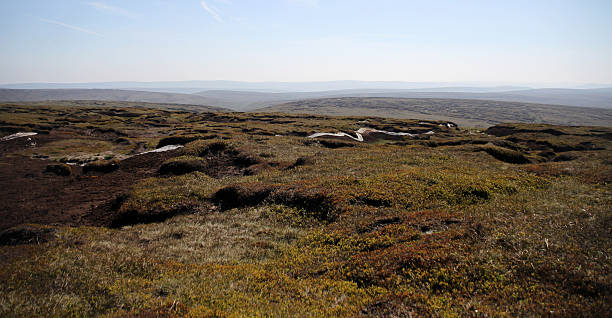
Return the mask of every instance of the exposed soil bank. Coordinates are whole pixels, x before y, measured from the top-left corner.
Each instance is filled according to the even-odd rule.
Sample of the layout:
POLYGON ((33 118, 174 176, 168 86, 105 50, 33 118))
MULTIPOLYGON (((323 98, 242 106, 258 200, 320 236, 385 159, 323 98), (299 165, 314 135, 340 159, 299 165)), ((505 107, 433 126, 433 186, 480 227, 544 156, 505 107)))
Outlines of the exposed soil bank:
POLYGON ((78 225, 104 225, 108 216, 92 214, 96 206, 100 205, 115 197, 143 178, 157 176, 157 171, 163 162, 169 158, 178 155, 173 151, 167 151, 134 156, 120 162, 118 169, 110 173, 103 173, 93 172, 83 175, 83 168, 79 166, 72 166, 72 176, 63 176, 53 173, 45 172, 47 165, 52 161, 19 157, 0 157, 0 187, 4 190, 0 191, 0 230, 26 223, 78 225))

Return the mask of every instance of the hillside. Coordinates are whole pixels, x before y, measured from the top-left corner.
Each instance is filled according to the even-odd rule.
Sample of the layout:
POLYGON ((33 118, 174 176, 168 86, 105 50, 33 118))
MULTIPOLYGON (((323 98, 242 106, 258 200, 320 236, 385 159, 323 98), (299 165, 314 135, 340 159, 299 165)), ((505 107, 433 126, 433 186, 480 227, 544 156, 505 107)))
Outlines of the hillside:
POLYGON ((452 88, 438 88, 434 89, 395 90, 347 91, 335 94, 335 96, 368 97, 423 98, 446 99, 470 99, 500 101, 523 103, 534 103, 560 105, 568 106, 585 107, 612 109, 612 89, 608 88, 600 89, 536 89, 486 92, 488 91, 471 91, 467 89, 453 91, 452 88))
POLYGON ((257 111, 266 112, 278 112, 351 116, 362 115, 401 118, 412 118, 454 121, 464 126, 483 127, 505 122, 540 123, 570 125, 612 126, 612 110, 607 109, 507 102, 455 99, 417 99, 395 98, 353 98, 334 98, 303 100, 262 108, 257 111))
POLYGON ((612 248, 612 128, 525 124, 498 124, 485 130, 467 129, 446 121, 261 113, 191 112, 82 102, 77 104, 0 104, 0 276, 0 317, 55 317, 78 316, 132 317, 451 317, 579 316, 608 317, 612 311, 612 270, 609 258, 612 248))
POLYGON ((164 110, 170 110, 196 112, 232 112, 229 109, 220 107, 200 105, 165 103, 159 103, 137 102, 92 100, 56 100, 52 101, 41 101, 0 103, 0 105, 5 105, 33 107, 44 107, 48 106, 57 107, 68 107, 91 108, 105 108, 122 107, 145 108, 150 108, 164 110))
POLYGON ((82 100, 98 100, 131 101, 219 106, 240 111, 248 111, 263 107, 307 99, 353 97, 431 98, 438 99, 470 99, 545 104, 612 109, 612 88, 586 89, 565 89, 561 88, 529 89, 523 87, 501 86, 494 87, 446 86, 425 86, 427 83, 359 82, 271 83, 255 83, 212 81, 192 81, 190 82, 152 82, 148 83, 130 82, 65 84, 24 84, 4 85, 0 87, 25 89, 0 89, 0 101, 82 100), (409 89, 400 89, 392 87, 418 87, 409 89), (208 85, 214 88, 199 87, 195 85, 208 85))
POLYGON ((143 91, 124 90, 114 89, 0 89, 0 101, 9 102, 38 101, 63 100, 89 100, 112 101, 146 102, 153 103, 163 103, 217 106, 215 100, 196 95, 189 94, 167 93, 143 91))

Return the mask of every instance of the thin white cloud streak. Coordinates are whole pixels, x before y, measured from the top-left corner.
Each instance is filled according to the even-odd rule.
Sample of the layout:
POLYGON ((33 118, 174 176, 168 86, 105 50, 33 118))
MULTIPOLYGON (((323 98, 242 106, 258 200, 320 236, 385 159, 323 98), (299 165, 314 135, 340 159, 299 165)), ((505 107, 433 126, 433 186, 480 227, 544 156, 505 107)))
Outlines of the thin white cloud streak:
POLYGON ((217 12, 212 8, 207 5, 205 1, 201 1, 201 5, 207 12, 213 16, 213 18, 219 22, 223 22, 223 20, 217 12))
POLYGON ((48 19, 40 18, 39 19, 40 21, 46 23, 58 25, 66 28, 85 33, 102 37, 104 36, 98 33, 87 29, 57 21, 48 19))
POLYGON ((135 18, 136 16, 135 14, 129 11, 122 8, 109 5, 103 2, 89 2, 86 4, 100 11, 104 11, 115 15, 118 15, 130 18, 135 18))

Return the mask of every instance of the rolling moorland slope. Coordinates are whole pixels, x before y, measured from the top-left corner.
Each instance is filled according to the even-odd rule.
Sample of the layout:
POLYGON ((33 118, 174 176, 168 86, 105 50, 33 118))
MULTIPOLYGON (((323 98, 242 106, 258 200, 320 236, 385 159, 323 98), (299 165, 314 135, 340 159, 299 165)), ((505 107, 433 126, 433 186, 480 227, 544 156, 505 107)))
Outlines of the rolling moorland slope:
POLYGON ((197 112, 231 112, 231 110, 224 108, 212 106, 185 104, 161 103, 133 102, 121 101, 96 100, 59 100, 55 101, 41 101, 0 103, 2 105, 20 105, 37 107, 52 106, 68 107, 87 108, 109 108, 107 107, 151 108, 163 110, 171 110, 197 112))
MULTIPOLYGON (((353 115, 364 115, 384 117, 447 120, 455 121, 463 126, 476 127, 484 127, 505 122, 542 123, 565 125, 589 125, 612 126, 612 110, 608 109, 508 102, 456 99, 439 99, 423 98, 419 99, 359 97, 308 99, 274 105, 283 101, 268 102, 270 94, 253 92, 234 92, 220 91, 208 92, 209 97, 197 97, 197 95, 109 90, 70 90, 67 96, 58 91, 53 90, 52 96, 78 100, 52 100, 53 105, 69 105, 84 106, 90 105, 105 106, 122 105, 128 107, 149 107, 200 112, 213 111, 230 111, 226 108, 203 105, 204 102, 214 105, 224 104, 230 105, 233 110, 251 109, 257 105, 272 105, 251 111, 322 114, 346 116, 353 115), (182 96, 204 98, 194 104, 185 104, 193 99, 183 99, 182 96), (87 98, 106 96, 104 101, 92 101, 87 98), (156 103, 147 103, 138 100, 162 101, 156 103), (135 100, 131 102, 115 101, 117 99, 135 100), (176 99, 178 103, 172 103, 176 99)), ((22 99, 35 100, 43 98, 36 90, 34 96, 7 98, 18 100, 22 99)), ((274 95, 281 99, 291 100, 291 94, 279 93, 274 95)), ((31 101, 25 103, 31 105, 46 105, 48 101, 31 101)), ((299 98, 307 98, 319 93, 300 93, 299 98)), ((2 100, 2 91, 0 88, 0 100, 2 100)))
POLYGON ((266 107, 258 110, 264 112, 277 112, 350 116, 362 115, 401 118, 413 118, 439 120, 450 120, 469 127, 484 127, 506 122, 537 123, 568 125, 579 125, 612 126, 612 110, 607 109, 521 103, 455 99, 433 99, 429 98, 417 99, 373 97, 349 97, 345 98, 332 98, 304 100, 266 107))
POLYGON ((432 88, 401 90, 395 89, 360 89, 332 90, 309 92, 286 92, 278 93, 220 90, 211 90, 199 92, 194 94, 217 100, 221 103, 217 105, 233 108, 237 110, 248 110, 265 106, 306 99, 353 97, 417 98, 483 100, 520 103, 531 103, 612 109, 612 88, 592 89, 514 89, 507 91, 496 91, 491 87, 489 92, 486 88, 472 87, 441 87, 432 88))
POLYGON ((211 317, 265 316, 291 317, 530 316, 611 316, 612 279, 610 260, 612 249, 612 127, 574 127, 537 124, 498 124, 485 130, 467 129, 446 121, 261 113, 196 112, 97 104, 79 105, 0 104, 0 268, 0 316, 211 317))
MULTIPOLYGON (((109 83, 5 85, 5 87, 21 87, 29 89, 0 89, 0 101, 84 100, 136 101, 162 103, 176 103, 220 106, 240 111, 247 111, 268 106, 306 99, 352 97, 380 97, 487 100, 523 103, 531 103, 612 109, 612 88, 584 89, 565 89, 561 88, 533 89, 507 86, 491 87, 424 87, 412 89, 371 88, 333 89, 333 87, 343 87, 341 82, 324 87, 322 83, 302 86, 311 89, 287 91, 281 88, 299 88, 299 82, 288 86, 283 83, 262 83, 258 86, 253 83, 201 83, 196 81, 183 83, 194 85, 218 85, 226 88, 220 89, 189 87, 170 82, 136 83, 109 83), (46 89, 33 89, 27 87, 46 87, 46 89), (230 89, 226 87, 242 87, 243 89, 230 89), (244 90, 252 86, 260 89, 244 90), (140 84, 145 87, 127 86, 140 84), (50 89, 48 88, 66 87, 62 89, 50 89), (166 87, 154 85, 170 85, 166 87), (87 86, 91 89, 82 89, 87 86)), ((374 82, 372 87, 377 87, 383 84, 374 82)), ((392 87, 395 83, 386 83, 392 87)))
POLYGON ((0 101, 13 102, 46 101, 69 100, 86 100, 109 101, 120 101, 141 102, 160 103, 183 104, 217 106, 219 100, 211 99, 197 95, 189 94, 169 93, 142 91, 111 89, 0 89, 0 101))

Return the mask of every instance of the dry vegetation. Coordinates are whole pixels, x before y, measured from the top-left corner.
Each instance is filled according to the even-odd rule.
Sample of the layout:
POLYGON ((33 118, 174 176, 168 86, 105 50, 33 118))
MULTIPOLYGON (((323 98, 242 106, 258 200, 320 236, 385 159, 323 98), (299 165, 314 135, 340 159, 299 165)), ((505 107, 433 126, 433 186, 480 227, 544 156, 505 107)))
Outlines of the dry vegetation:
POLYGON ((612 111, 608 109, 539 104, 518 102, 508 102, 484 100, 456 99, 430 98, 357 97, 344 97, 340 98, 327 98, 302 100, 266 107, 261 111, 349 116, 359 115, 393 117, 398 118, 414 118, 432 120, 451 120, 463 126, 476 127, 486 127, 497 124, 509 122, 526 123, 542 123, 558 125, 584 125, 607 126, 612 125, 612 111))
MULTIPOLYGON (((15 174, 2 180, 3 187, 41 177, 51 184, 64 180, 108 194, 104 201, 83 205, 77 222, 46 221, 41 224, 4 225, 0 230, 0 316, 211 317, 267 316, 291 317, 360 316, 439 316, 446 317, 583 316, 602 317, 612 315, 611 233, 612 225, 612 129, 603 127, 573 127, 506 123, 485 130, 448 128, 447 123, 367 117, 334 117, 255 113, 197 113, 142 108, 5 105, 0 106, 0 127, 3 136, 20 131, 36 131, 35 145, 17 140, 1 144, 0 166, 41 161, 40 171, 31 171, 33 178, 15 174), (361 127, 401 132, 435 131, 433 135, 356 142, 346 139, 306 139, 313 132, 353 131, 361 127), (91 172, 72 164, 71 174, 43 172, 57 161, 90 163, 91 172), (174 142, 186 146, 162 155, 132 155, 174 142), (109 182, 128 173, 134 173, 120 182, 109 182), (86 148, 83 139, 95 146, 86 148)), ((11 192, 1 197, 8 209, 21 194, 11 192)), ((35 208, 22 213, 46 213, 35 208)))

